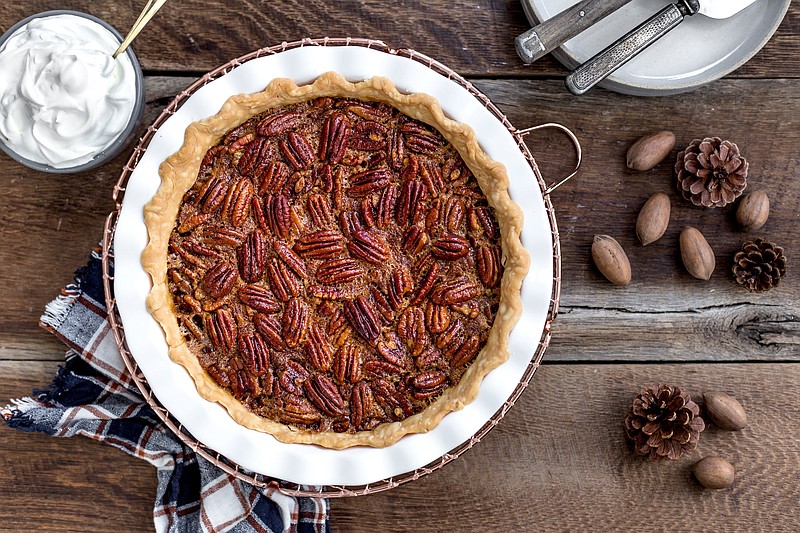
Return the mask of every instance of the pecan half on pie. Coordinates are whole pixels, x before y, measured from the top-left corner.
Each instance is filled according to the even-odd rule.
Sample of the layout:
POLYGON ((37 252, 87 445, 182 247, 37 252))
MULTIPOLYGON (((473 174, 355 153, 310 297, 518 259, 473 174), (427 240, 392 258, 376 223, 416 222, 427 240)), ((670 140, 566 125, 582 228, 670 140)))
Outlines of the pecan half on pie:
POLYGON ((485 156, 469 127, 446 118, 434 98, 421 94, 401 95, 388 80, 377 78, 354 84, 331 72, 300 88, 289 80, 275 80, 263 93, 232 97, 217 115, 189 126, 183 148, 161 165, 162 187, 144 210, 150 240, 142 261, 155 282, 147 304, 166 332, 171 357, 189 370, 202 396, 222 404, 239 424, 270 433, 285 442, 307 442, 335 448, 357 445, 386 446, 408 433, 428 431, 445 415, 473 399, 485 374, 508 358, 507 337, 520 312, 519 289, 529 261, 519 239, 523 215, 508 195, 505 168, 485 156))

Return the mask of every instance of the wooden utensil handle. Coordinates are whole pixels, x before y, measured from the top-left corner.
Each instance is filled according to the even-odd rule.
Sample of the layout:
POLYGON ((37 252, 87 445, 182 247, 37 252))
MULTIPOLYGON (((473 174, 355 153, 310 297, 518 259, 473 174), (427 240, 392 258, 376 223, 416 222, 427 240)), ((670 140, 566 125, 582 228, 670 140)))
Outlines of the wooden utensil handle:
POLYGON ((549 53, 554 49, 629 2, 632 0, 584 0, 571 7, 518 36, 515 40, 516 49, 519 55, 525 63, 531 63, 549 53))
POLYGON ((644 50, 682 22, 685 17, 694 14, 696 3, 682 1, 668 6, 606 48, 568 75, 566 79, 566 86, 574 95, 581 95, 587 91, 644 50))

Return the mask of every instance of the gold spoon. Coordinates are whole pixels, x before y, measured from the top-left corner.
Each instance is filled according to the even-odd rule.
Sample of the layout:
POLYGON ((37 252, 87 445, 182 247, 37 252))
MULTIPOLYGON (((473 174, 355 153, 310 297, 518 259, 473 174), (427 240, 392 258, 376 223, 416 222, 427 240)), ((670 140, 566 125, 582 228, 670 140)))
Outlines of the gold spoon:
POLYGON ((116 51, 111 55, 114 59, 125 50, 162 6, 168 0, 149 0, 128 33, 116 51))

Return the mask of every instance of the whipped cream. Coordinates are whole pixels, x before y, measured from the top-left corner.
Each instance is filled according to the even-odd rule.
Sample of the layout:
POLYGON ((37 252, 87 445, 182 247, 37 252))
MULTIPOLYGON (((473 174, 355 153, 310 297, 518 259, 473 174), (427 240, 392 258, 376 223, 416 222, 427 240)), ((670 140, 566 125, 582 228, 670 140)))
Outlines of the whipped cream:
POLYGON ((58 168, 71 168, 86 163, 114 142, 130 121, 136 100, 135 71, 128 54, 120 54, 116 60, 111 55, 119 45, 119 40, 108 29, 93 21, 76 15, 62 14, 34 19, 16 30, 0 49, 0 136, 5 144, 19 155, 32 161, 58 168))

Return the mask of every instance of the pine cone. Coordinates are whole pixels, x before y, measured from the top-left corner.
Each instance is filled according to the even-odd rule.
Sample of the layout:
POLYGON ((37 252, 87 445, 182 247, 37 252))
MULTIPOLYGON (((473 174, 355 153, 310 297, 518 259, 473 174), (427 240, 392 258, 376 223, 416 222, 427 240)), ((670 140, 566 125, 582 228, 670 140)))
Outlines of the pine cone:
POLYGON ((701 432, 705 429, 705 423, 699 415, 700 410, 697 404, 691 400, 690 395, 679 388, 663 384, 657 384, 650 388, 644 388, 635 399, 625 418, 626 435, 633 441, 635 450, 638 454, 647 456, 651 459, 668 458, 676 461, 683 453, 695 449, 701 432))
POLYGON ((749 290, 755 292, 761 292, 769 290, 773 287, 778 285, 781 279, 786 273, 786 259, 783 248, 771 242, 757 238, 752 241, 746 241, 742 246, 742 250, 737 253, 734 259, 733 272, 737 282, 749 290))
POLYGON ((737 145, 729 141, 724 141, 717 137, 694 139, 686 149, 678 153, 675 168, 678 189, 685 199, 689 200, 695 205, 709 207, 722 207, 732 202, 741 195, 747 184, 746 178, 749 166, 745 158, 741 156, 737 145))

